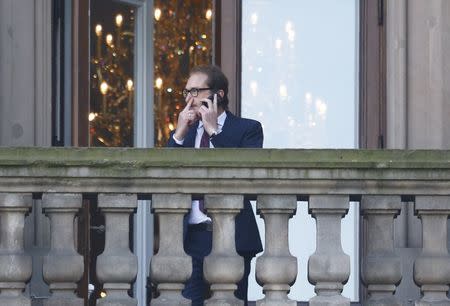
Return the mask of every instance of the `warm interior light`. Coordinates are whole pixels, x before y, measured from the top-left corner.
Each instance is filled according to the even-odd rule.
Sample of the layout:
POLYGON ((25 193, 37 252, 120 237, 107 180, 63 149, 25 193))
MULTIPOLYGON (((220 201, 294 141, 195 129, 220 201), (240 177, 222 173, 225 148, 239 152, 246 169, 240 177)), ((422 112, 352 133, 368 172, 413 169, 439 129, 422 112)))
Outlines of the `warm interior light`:
POLYGON ((156 8, 154 12, 154 16, 157 21, 159 21, 161 17, 162 11, 158 8, 156 8))
POLYGON ((155 86, 159 89, 161 89, 163 84, 163 80, 159 77, 155 80, 155 86))
POLYGON ((99 24, 97 24, 95 28, 95 32, 98 37, 101 36, 102 32, 102 26, 99 24))
POLYGON ((94 120, 96 116, 95 113, 89 113, 89 118, 88 116, 89 121, 93 121, 94 120))
POLYGON ((102 95, 106 95, 106 94, 108 90, 108 83, 107 85, 106 81, 103 81, 100 86, 100 90, 102 94, 102 95))
POLYGON ((209 8, 206 12, 205 16, 207 20, 210 20, 212 17, 212 10, 210 9, 209 8))
POLYGON ((133 87, 133 81, 130 79, 128 79, 126 85, 128 91, 132 91, 133 87))
POLYGON ((123 16, 121 14, 117 14, 119 15, 116 15, 115 21, 117 26, 120 27, 121 27, 121 26, 123 22, 123 16))
POLYGON ((111 45, 113 40, 113 36, 110 34, 109 33, 106 37, 106 41, 108 45, 111 45))

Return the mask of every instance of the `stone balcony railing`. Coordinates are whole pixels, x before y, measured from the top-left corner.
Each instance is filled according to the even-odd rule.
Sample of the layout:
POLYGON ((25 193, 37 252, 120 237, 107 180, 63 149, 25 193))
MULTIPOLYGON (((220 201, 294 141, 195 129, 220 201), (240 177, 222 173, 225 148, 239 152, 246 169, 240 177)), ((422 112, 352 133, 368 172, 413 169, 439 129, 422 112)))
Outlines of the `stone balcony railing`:
POLYGON ((74 290, 84 271, 84 260, 76 251, 74 237, 74 218, 81 207, 83 195, 96 196, 99 208, 105 217, 106 238, 104 252, 97 258, 96 273, 107 293, 106 298, 97 300, 97 305, 136 305, 137 301, 126 293, 138 272, 137 260, 129 248, 129 217, 135 210, 139 198, 151 199, 152 210, 159 220, 159 251, 152 259, 150 276, 160 295, 151 301, 151 305, 187 305, 180 293, 191 272, 191 259, 184 253, 182 243, 182 217, 189 211, 192 197, 204 197, 206 208, 213 221, 213 248, 205 263, 205 276, 211 285, 212 296, 205 305, 243 305, 232 295, 243 269, 243 262, 237 254, 234 245, 234 217, 243 207, 243 196, 257 200, 257 212, 265 221, 265 251, 256 263, 256 279, 263 286, 265 298, 256 305, 297 305, 286 296, 297 275, 296 258, 288 251, 288 221, 295 213, 298 198, 308 200, 309 213, 316 221, 316 251, 310 256, 308 264, 308 279, 315 287, 316 296, 310 300, 309 305, 350 305, 349 300, 340 294, 350 275, 350 259, 341 248, 341 220, 347 213, 350 201, 361 201, 360 212, 366 223, 367 234, 363 238, 367 248, 361 262, 361 280, 368 293, 367 305, 400 305, 393 294, 402 279, 401 260, 394 251, 393 222, 401 207, 402 195, 413 199, 415 212, 422 222, 423 248, 414 265, 414 281, 421 288, 422 298, 415 305, 450 305, 447 295, 450 281, 450 259, 447 246, 447 222, 450 212, 450 151, 288 150, 217 149, 213 150, 145 149, 84 149, 2 148, 0 152, 0 305, 30 305, 30 297, 23 291, 32 274, 32 260, 23 247, 24 218, 31 208, 32 197, 42 199, 43 212, 49 217, 51 225, 51 248, 43 262, 43 279, 50 285, 51 296, 43 305, 84 305, 74 290), (227 269, 221 268, 224 262, 228 262, 227 269))

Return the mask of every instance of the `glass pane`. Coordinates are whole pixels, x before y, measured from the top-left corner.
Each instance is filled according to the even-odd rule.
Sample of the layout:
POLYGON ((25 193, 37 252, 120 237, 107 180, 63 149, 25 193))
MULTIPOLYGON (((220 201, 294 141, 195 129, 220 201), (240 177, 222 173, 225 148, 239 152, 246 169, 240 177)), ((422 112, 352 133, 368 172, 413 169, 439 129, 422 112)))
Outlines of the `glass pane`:
POLYGON ((133 147, 134 107, 134 65, 135 57, 134 53, 135 33, 135 8, 130 5, 109 0, 96 0, 91 2, 91 74, 90 107, 89 119, 90 123, 90 146, 133 147))
POLYGON ((356 0, 286 0, 279 2, 264 0, 243 1, 243 17, 242 114, 255 117, 264 124, 265 148, 355 148, 357 144, 356 139, 357 124, 356 117, 356 39, 357 35, 356 26, 356 0))
POLYGON ((170 131, 176 128, 177 117, 184 104, 184 99, 181 92, 185 85, 191 68, 197 65, 212 63, 213 29, 213 0, 188 0, 184 1, 172 0, 154 0, 154 66, 155 92, 154 103, 155 125, 154 129, 155 137, 155 146, 166 146, 170 131))
MULTIPOLYGON (((264 148, 355 148, 357 144, 357 104, 358 0, 283 0, 279 1, 259 0, 247 0, 242 2, 243 7, 242 22, 242 116, 257 119, 264 125, 264 148)), ((307 212, 307 202, 299 202, 296 216, 290 222, 290 248, 293 255, 298 257, 298 268, 299 274, 289 296, 294 300, 307 301, 315 295, 313 286, 307 280, 307 259, 315 251, 315 222, 307 212)), ((358 300, 358 266, 358 203, 350 203, 350 211, 342 222, 342 243, 344 251, 351 256, 351 276, 342 293, 353 300, 358 300)), ((262 289, 250 277, 249 292, 249 299, 253 300, 263 298, 262 289)), ((264 223, 259 219, 260 232, 263 233, 264 223)))

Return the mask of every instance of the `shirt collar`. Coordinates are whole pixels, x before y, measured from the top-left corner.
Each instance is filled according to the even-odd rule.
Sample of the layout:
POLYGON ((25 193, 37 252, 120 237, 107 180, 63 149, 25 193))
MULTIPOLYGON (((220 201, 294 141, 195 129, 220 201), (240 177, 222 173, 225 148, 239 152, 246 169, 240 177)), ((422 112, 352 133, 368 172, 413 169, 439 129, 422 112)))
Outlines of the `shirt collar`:
MULTIPOLYGON (((226 111, 223 111, 223 113, 217 117, 218 130, 219 129, 220 131, 223 126, 225 121, 225 120, 227 116, 226 111)), ((197 129, 202 129, 203 127, 203 123, 200 119, 199 124, 197 129)))

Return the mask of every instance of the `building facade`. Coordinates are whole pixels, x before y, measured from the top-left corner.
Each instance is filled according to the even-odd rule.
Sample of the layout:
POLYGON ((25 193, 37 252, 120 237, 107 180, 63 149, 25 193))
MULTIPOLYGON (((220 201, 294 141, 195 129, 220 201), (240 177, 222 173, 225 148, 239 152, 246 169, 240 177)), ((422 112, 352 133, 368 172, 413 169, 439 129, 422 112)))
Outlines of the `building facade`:
MULTIPOLYGON (((449 84, 450 22, 450 3, 445 0, 356 1, 357 13, 357 83, 357 148, 414 150, 419 149, 450 150, 450 122, 449 84)), ((4 147, 93 146, 89 114, 97 107, 101 107, 101 96, 95 98, 92 78, 96 31, 89 12, 94 12, 93 1, 8 0, 0 2, 0 145, 4 147), (97 98, 99 105, 90 104, 97 98)), ((132 147, 154 147, 164 133, 163 129, 158 135, 158 89, 155 56, 162 47, 154 42, 155 29, 168 28, 159 24, 154 9, 163 5, 155 0, 117 1, 133 8, 134 32, 134 66, 132 73, 124 68, 123 79, 132 74, 133 96, 124 89, 125 99, 133 99, 132 147)), ((243 65, 242 42, 243 8, 247 5, 237 1, 221 0, 208 3, 213 15, 210 30, 214 39, 203 47, 210 49, 210 62, 221 65, 230 80, 231 110, 238 114, 245 113, 245 105, 241 101, 246 89, 241 86, 243 65)), ((403 278, 395 293, 403 304, 421 297, 420 289, 414 282, 412 265, 422 251, 422 224, 415 214, 413 197, 403 197, 400 212, 394 222, 395 252, 402 260, 403 278)), ((25 221, 25 250, 33 257, 33 276, 26 288, 26 295, 33 297, 33 305, 40 305, 50 294, 49 288, 42 278, 42 260, 51 248, 50 222, 44 215, 43 200, 35 190, 31 215, 25 221)), ((139 269, 133 293, 141 303, 150 294, 146 287, 150 264, 148 259, 153 252, 153 219, 147 199, 140 199, 134 223, 133 251, 138 256, 139 269)), ((91 216, 103 204, 98 198, 85 205, 77 221, 80 229, 77 244, 78 252, 85 257, 83 278, 79 284, 78 295, 88 300, 88 284, 92 283, 95 260, 89 261, 96 235, 89 232, 105 233, 104 224, 91 216)), ((356 303, 367 300, 367 290, 361 285, 356 303)), ((370 251, 370 247, 361 243, 358 248, 362 255, 370 251)), ((84 203, 89 202, 89 195, 84 195, 84 203)), ((449 195, 444 190, 438 195, 449 195)), ((327 11, 326 0, 322 10, 327 11)))

